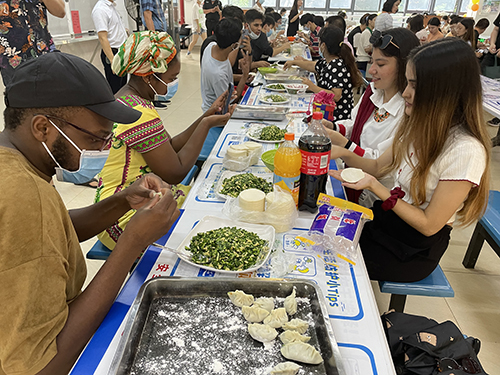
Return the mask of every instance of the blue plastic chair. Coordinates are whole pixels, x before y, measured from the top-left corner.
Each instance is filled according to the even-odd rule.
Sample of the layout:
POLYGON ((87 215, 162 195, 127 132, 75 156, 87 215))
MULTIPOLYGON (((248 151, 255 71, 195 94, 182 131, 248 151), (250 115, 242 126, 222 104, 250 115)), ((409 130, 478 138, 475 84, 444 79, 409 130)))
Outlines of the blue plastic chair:
POLYGON ((500 191, 490 191, 488 205, 484 215, 477 223, 462 263, 465 268, 474 268, 485 239, 499 257, 500 257, 500 191))
POLYGON ((101 241, 97 240, 97 241, 93 246, 90 251, 86 254, 86 258, 88 259, 103 260, 107 260, 112 251, 107 248, 101 241))
POLYGON ((439 264, 434 271, 429 276, 422 280, 416 282, 408 283, 399 282, 379 281, 379 287, 381 292, 386 293, 391 293, 391 298, 389 310, 394 309, 398 312, 403 312, 407 296, 408 295, 413 295, 435 297, 454 297, 454 291, 446 277, 439 264))

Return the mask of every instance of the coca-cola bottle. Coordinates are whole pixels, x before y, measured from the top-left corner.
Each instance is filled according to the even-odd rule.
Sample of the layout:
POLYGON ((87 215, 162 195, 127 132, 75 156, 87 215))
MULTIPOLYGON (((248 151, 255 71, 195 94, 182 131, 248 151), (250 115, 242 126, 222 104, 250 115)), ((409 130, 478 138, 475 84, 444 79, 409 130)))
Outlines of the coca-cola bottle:
POLYGON ((322 112, 314 112, 311 122, 308 128, 301 136, 299 140, 299 146, 302 156, 302 160, 298 206, 298 210, 307 210, 314 214, 317 210, 317 199, 320 193, 326 193, 326 185, 330 160, 331 142, 321 123, 323 116, 322 112))

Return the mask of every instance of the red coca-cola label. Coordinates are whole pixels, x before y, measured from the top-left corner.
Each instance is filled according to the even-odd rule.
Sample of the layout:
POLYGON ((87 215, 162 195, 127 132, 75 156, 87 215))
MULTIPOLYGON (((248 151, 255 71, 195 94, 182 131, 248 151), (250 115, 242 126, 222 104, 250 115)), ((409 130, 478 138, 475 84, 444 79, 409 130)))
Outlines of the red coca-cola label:
POLYGON ((305 151, 301 150, 302 158, 301 173, 309 175, 323 175, 327 173, 330 161, 330 151, 318 153, 310 152, 305 151))

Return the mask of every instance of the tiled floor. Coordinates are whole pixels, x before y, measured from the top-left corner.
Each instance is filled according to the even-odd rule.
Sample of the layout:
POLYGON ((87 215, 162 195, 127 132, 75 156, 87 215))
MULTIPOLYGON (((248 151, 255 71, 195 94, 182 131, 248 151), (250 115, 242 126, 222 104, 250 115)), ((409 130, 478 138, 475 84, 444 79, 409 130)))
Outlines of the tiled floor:
MULTIPOLYGON (((488 374, 500 374, 500 360, 498 356, 500 352, 500 285, 500 258, 485 244, 474 270, 466 270, 461 263, 474 226, 466 228, 455 228, 452 233, 452 242, 440 263, 455 291, 455 298, 408 297, 405 312, 430 317, 440 322, 450 320, 456 323, 463 333, 479 338, 483 342, 479 357, 488 374)), ((182 67, 178 92, 166 110, 161 110, 160 113, 167 129, 172 136, 179 133, 193 122, 201 113, 201 103, 199 69, 199 50, 193 50, 193 58, 187 58, 183 49, 182 54, 182 67)), ((95 189, 56 182, 56 187, 69 208, 75 208, 92 204, 95 189)), ((492 177, 491 189, 500 190, 500 146, 493 150, 492 177)), ((377 283, 372 283, 380 312, 386 311, 389 303, 389 295, 379 293, 377 283)), ((87 283, 93 278, 104 262, 87 260, 88 272, 87 283)), ((84 253, 88 252, 96 239, 92 239, 81 244, 84 253)), ((492 137, 498 129, 488 127, 492 137)), ((0 130, 4 127, 0 122, 0 130)))

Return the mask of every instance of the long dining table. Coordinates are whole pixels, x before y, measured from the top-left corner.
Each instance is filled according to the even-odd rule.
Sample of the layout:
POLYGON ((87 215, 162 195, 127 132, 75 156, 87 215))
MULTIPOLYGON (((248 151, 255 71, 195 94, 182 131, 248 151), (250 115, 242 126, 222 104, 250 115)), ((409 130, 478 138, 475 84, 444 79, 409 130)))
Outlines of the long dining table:
MULTIPOLYGON (((368 375, 373 374, 394 375, 395 371, 381 322, 380 315, 362 255, 358 246, 355 261, 348 261, 334 256, 322 259, 314 256, 309 247, 298 239, 309 230, 315 214, 301 211, 292 230, 276 234, 276 248, 295 258, 295 267, 284 278, 301 278, 313 281, 320 287, 328 307, 328 315, 342 358, 344 373, 350 375, 368 375)), ((228 276, 186 263, 173 253, 150 245, 130 276, 100 327, 90 341, 72 370, 72 375, 108 374, 114 356, 116 352, 133 302, 144 282, 157 277, 186 277, 215 278, 228 276)), ((247 129, 257 121, 231 119, 225 127, 194 183, 183 205, 180 216, 170 231, 156 242, 171 248, 177 248, 196 223, 206 216, 227 219, 222 212, 225 202, 214 189, 224 170, 222 162, 228 146, 247 141, 247 129)), ((305 95, 292 98, 290 112, 295 114, 281 121, 267 121, 296 134, 296 141, 307 127, 300 115, 303 106, 310 99, 305 95), (293 108, 294 103, 300 107, 293 108)), ((274 277, 272 266, 266 264, 255 272, 228 277, 249 277, 266 279, 274 277)), ((343 187, 336 179, 328 178, 326 194, 345 199, 343 187)), ((249 167, 247 171, 268 179, 272 178, 272 173, 260 160, 258 164, 249 167)), ((246 94, 245 102, 258 103, 251 100, 253 90, 262 90, 262 88, 251 88, 246 94)), ((279 147, 279 143, 264 143, 263 151, 279 147)), ((329 168, 338 168, 333 159, 329 168)))

